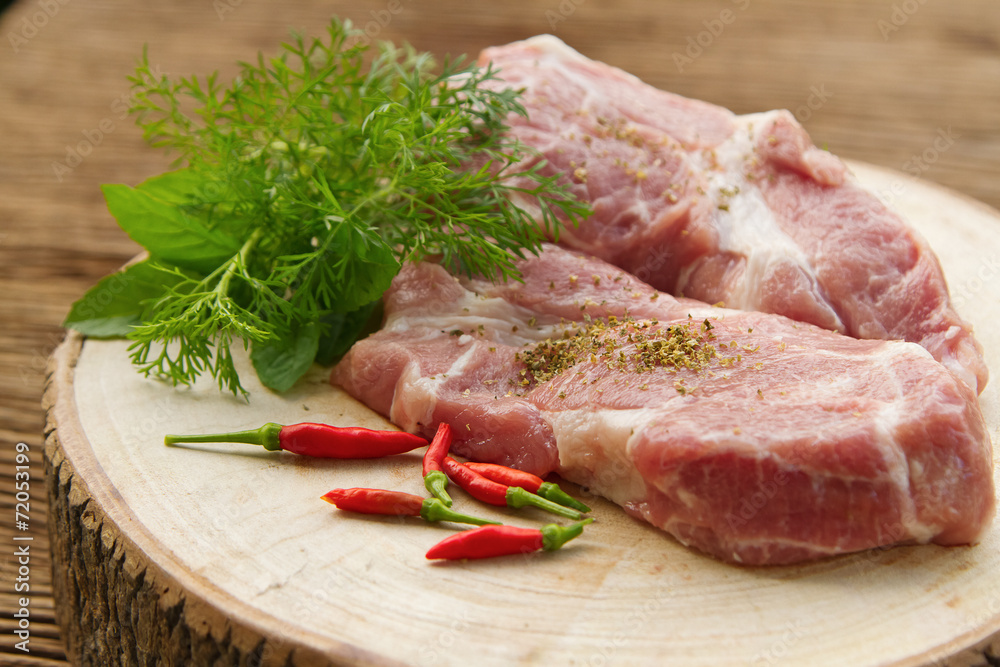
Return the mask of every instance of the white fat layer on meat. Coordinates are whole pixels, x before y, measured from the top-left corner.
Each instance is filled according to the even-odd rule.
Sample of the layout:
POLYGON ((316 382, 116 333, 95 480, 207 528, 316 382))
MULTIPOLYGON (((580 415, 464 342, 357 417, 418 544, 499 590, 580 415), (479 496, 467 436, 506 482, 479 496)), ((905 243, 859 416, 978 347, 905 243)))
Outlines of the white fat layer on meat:
POLYGON ((631 453, 631 445, 644 427, 653 421, 657 411, 647 408, 625 410, 605 409, 569 410, 543 413, 554 434, 558 449, 560 474, 621 505, 641 502, 647 496, 647 485, 634 464, 631 453))
POLYGON ((429 423, 436 403, 437 382, 421 377, 421 370, 418 363, 411 362, 405 369, 397 382, 389 414, 389 419, 403 430, 413 432, 417 430, 418 424, 429 423))
MULTIPOLYGON (((897 488, 900 505, 901 522, 906 533, 919 542, 927 542, 940 532, 941 526, 924 524, 919 521, 913 494, 910 488, 921 488, 925 484, 923 467, 917 460, 909 460, 896 441, 893 434, 900 423, 913 418, 907 412, 900 396, 900 400, 886 404, 879 412, 876 422, 877 434, 876 446, 882 451, 890 476, 897 488)), ((904 360, 916 349, 927 352, 915 344, 900 343, 883 345, 875 357, 885 369, 886 374, 893 375, 893 362, 896 357, 903 356, 904 360)))
POLYGON ((464 294, 447 313, 437 312, 435 308, 420 312, 409 309, 389 316, 382 330, 402 333, 421 330, 444 331, 459 330, 470 333, 482 330, 488 340, 510 346, 519 347, 527 343, 539 342, 562 332, 559 318, 545 315, 511 303, 499 297, 484 297, 466 289, 464 294))
MULTIPOLYGON (((974 346, 967 340, 959 344, 958 351, 948 348, 944 348, 939 361, 960 380, 968 386, 974 389, 978 386, 978 378, 972 367, 965 363, 962 357, 962 351, 971 356, 976 354, 974 346)), ((952 326, 945 332, 945 341, 951 341, 962 330, 957 326, 952 326)))
POLYGON ((975 390, 978 384, 978 379, 975 373, 967 366, 962 363, 962 360, 950 352, 948 352, 941 357, 940 362, 960 380, 965 384, 975 390))
POLYGON ((398 381, 390 410, 390 420, 403 429, 414 433, 420 424, 431 423, 436 401, 442 386, 448 377, 461 375, 475 355, 477 349, 471 344, 466 351, 456 359, 446 372, 430 377, 425 377, 418 363, 410 362, 398 381), (414 412, 414 406, 422 407, 418 412, 414 412))
POLYGON ((920 487, 924 483, 921 478, 923 474, 922 467, 914 462, 909 461, 892 436, 892 432, 905 417, 901 412, 899 403, 888 403, 879 412, 876 422, 876 434, 875 445, 882 453, 886 463, 888 475, 896 489, 899 504, 901 528, 897 531, 892 526, 883 526, 884 529, 906 535, 919 542, 929 542, 939 531, 941 527, 924 524, 919 521, 911 487, 911 480, 915 487, 920 487))
MULTIPOLYGON (((789 264, 795 266, 808 280, 813 290, 820 293, 813 263, 794 240, 783 231, 756 184, 744 177, 743 165, 754 153, 754 128, 768 126, 780 110, 737 116, 737 128, 729 138, 717 146, 711 154, 692 152, 691 157, 697 168, 708 176, 708 195, 713 204, 713 212, 719 237, 719 250, 746 258, 745 274, 726 298, 727 307, 745 310, 761 310, 760 295, 770 292, 760 284, 775 264, 789 264)), ((678 285, 684 286, 696 264, 692 264, 682 271, 678 285)), ((834 310, 828 309, 839 328, 844 327, 834 310)))

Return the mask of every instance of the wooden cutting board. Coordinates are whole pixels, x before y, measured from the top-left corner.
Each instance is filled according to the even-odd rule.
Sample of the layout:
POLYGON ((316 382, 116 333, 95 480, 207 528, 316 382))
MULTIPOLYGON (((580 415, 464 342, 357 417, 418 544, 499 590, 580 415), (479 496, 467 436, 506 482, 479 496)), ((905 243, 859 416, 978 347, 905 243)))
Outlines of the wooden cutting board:
MULTIPOLYGON (((47 451, 56 598, 71 655, 97 664, 128 663, 287 665, 364 664, 460 665, 559 664, 596 665, 979 665, 984 651, 1000 644, 1000 522, 973 548, 912 547, 876 550, 799 566, 762 568, 734 567, 700 555, 600 499, 592 500, 596 522, 560 552, 476 562, 433 564, 423 558, 427 548, 460 527, 344 514, 318 498, 333 487, 374 486, 421 493, 420 453, 367 462, 310 460, 242 445, 163 446, 164 433, 231 431, 274 422, 314 421, 382 427, 385 421, 328 384, 321 368, 280 397, 258 386, 246 362, 241 373, 252 393, 249 403, 222 394, 209 382, 181 391, 140 377, 130 366, 124 341, 85 341, 71 334, 53 357, 46 400, 49 421, 47 451)), ((903 212, 928 239, 941 258, 960 312, 973 322, 995 374, 1000 372, 1000 214, 978 203, 895 172, 852 163, 857 176, 903 212)), ((547 516, 490 509, 456 491, 456 508, 520 525, 541 525, 547 516)), ((994 378, 980 398, 992 438, 998 440, 1000 378, 994 378)))

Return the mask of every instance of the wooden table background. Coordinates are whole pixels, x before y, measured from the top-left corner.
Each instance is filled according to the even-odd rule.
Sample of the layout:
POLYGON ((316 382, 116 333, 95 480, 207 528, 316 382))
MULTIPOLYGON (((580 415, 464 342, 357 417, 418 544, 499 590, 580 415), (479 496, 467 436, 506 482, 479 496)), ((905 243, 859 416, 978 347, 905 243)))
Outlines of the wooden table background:
POLYGON ((789 0, 635 1, 563 0, 470 1, 282 2, 262 0, 188 0, 168 3, 108 1, 20 0, 0 15, 0 560, 0 663, 14 665, 65 665, 63 650, 53 618, 41 460, 43 419, 40 402, 47 356, 62 337, 60 323, 71 302, 98 278, 115 269, 138 250, 107 214, 98 185, 107 182, 135 183, 166 168, 167 158, 146 147, 123 110, 130 93, 126 77, 147 42, 152 64, 172 75, 234 70, 233 63, 262 51, 273 54, 290 27, 316 34, 332 14, 349 17, 374 34, 439 54, 477 53, 483 47, 550 31, 587 55, 627 69, 654 85, 746 112, 782 107, 792 109, 820 145, 844 156, 919 175, 1000 208, 1000 5, 994 0, 789 0), (15 534, 30 536, 30 654, 16 650, 12 614, 17 608, 15 534), (31 446, 31 508, 26 532, 14 526, 14 456, 18 441, 31 446))

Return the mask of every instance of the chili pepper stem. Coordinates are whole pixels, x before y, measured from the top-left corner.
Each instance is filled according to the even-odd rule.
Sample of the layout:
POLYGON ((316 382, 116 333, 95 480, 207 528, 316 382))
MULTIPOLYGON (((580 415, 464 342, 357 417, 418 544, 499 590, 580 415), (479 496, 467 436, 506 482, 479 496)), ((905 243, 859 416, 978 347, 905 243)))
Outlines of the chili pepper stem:
POLYGON ((547 524, 541 528, 543 545, 541 549, 549 551, 559 549, 567 542, 582 534, 584 526, 593 522, 594 518, 588 518, 566 526, 560 526, 556 524, 547 524))
POLYGON ((441 501, 445 507, 451 507, 453 502, 446 489, 449 480, 446 474, 440 470, 433 470, 424 476, 424 483, 427 490, 433 496, 441 501))
POLYGON ((544 482, 535 493, 540 496, 554 502, 580 511, 584 513, 590 512, 591 508, 578 500, 570 496, 556 484, 549 482, 544 482))
POLYGON ((262 446, 269 451, 281 451, 281 446, 279 438, 283 426, 275 423, 267 423, 257 429, 217 434, 179 435, 166 435, 164 439, 165 445, 170 446, 181 443, 212 443, 227 442, 253 444, 262 446))
POLYGON ((448 507, 452 507, 452 500, 446 490, 449 480, 443 469, 443 459, 448 456, 453 439, 452 427, 446 422, 441 422, 423 457, 423 473, 425 487, 432 496, 438 498, 448 507))
POLYGON ((522 488, 513 486, 508 488, 506 495, 507 506, 518 508, 530 505, 570 519, 579 520, 582 514, 576 510, 551 501, 529 492, 522 488))
POLYGON ((439 498, 429 498, 424 500, 420 515, 425 520, 429 522, 446 521, 482 526, 483 525, 502 525, 501 522, 489 520, 462 514, 449 509, 439 498))

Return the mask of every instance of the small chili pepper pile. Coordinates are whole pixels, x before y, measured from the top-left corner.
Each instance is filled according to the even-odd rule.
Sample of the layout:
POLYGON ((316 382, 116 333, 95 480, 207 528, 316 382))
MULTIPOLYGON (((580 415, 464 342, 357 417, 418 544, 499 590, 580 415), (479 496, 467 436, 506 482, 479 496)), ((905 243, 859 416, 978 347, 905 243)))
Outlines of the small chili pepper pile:
POLYGON ((571 497, 556 484, 550 482, 546 482, 536 475, 523 471, 498 464, 469 461, 464 464, 468 468, 489 479, 507 485, 522 488, 541 497, 564 506, 576 509, 580 512, 586 513, 592 511, 587 505, 571 497))
POLYGON ((315 423, 285 425, 268 423, 257 429, 206 435, 166 435, 164 444, 233 442, 259 445, 270 451, 286 451, 310 457, 346 459, 380 458, 426 447, 422 469, 424 485, 432 497, 426 498, 398 491, 365 488, 333 489, 320 497, 343 511, 392 516, 419 517, 428 522, 448 521, 479 526, 445 538, 426 553, 427 559, 461 560, 556 550, 580 534, 593 519, 581 517, 591 509, 557 486, 535 475, 497 464, 469 462, 463 464, 449 455, 454 435, 449 424, 442 422, 430 443, 416 435, 398 431, 378 431, 355 427, 338 427, 315 423), (509 526, 452 510, 453 501, 447 491, 449 481, 453 481, 473 498, 492 505, 512 508, 535 507, 575 521, 566 527, 551 522, 537 529, 509 526))
POLYGON ((444 466, 448 476, 473 497, 483 502, 502 507, 507 506, 517 508, 533 506, 570 519, 578 520, 582 517, 579 511, 545 499, 518 486, 509 486, 484 477, 469 467, 450 457, 445 457, 444 466))

